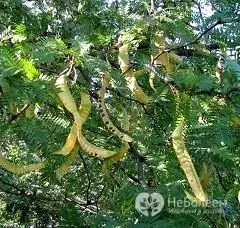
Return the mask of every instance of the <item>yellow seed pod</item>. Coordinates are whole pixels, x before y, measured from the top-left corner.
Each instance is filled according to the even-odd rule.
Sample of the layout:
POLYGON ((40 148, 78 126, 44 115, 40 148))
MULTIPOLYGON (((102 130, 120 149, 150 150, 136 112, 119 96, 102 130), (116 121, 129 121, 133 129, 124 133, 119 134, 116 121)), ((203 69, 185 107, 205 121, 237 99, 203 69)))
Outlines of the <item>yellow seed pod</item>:
MULTIPOLYGON (((59 181, 60 181, 63 176, 67 173, 71 165, 74 161, 78 154, 77 149, 76 145, 75 147, 78 136, 78 129, 81 129, 82 125, 87 119, 90 112, 91 106, 91 102, 90 97, 86 94, 81 92, 81 105, 79 115, 79 122, 77 126, 76 121, 75 121, 71 129, 71 131, 65 143, 65 144, 61 150, 54 153, 52 154, 68 155, 67 159, 56 171, 56 176, 59 181)), ((69 89, 69 91, 65 90, 70 93, 69 89)))
POLYGON ((197 198, 191 194, 189 192, 185 191, 186 197, 193 203, 201 207, 203 207, 207 206, 207 201, 201 201, 197 198))
POLYGON ((44 163, 42 162, 33 164, 23 165, 17 165, 13 164, 5 158, 0 154, 0 166, 6 170, 13 173, 18 174, 22 174, 30 172, 39 170, 45 167, 44 163))
POLYGON ((110 76, 108 72, 106 72, 102 79, 102 86, 99 91, 98 95, 98 99, 99 111, 103 121, 106 126, 108 130, 117 136, 124 141, 128 142, 132 142, 133 140, 131 137, 126 134, 122 132, 116 127, 115 126, 110 119, 107 112, 104 100, 105 94, 105 92, 109 79, 110 76))
POLYGON ((158 66, 162 66, 166 69, 166 73, 169 74, 170 74, 175 70, 176 64, 177 61, 180 60, 179 56, 178 56, 173 52, 165 52, 166 46, 165 37, 163 31, 159 31, 161 32, 157 32, 154 39, 153 51, 152 56, 152 60, 155 59, 153 63, 153 64, 158 66), (160 52, 160 56, 159 54, 160 52), (157 56, 158 54, 158 58, 157 56))
MULTIPOLYGON (((82 126, 82 123, 77 123, 78 128, 78 140, 80 145, 83 150, 84 151, 90 155, 93 156, 101 158, 105 158, 110 157, 119 152, 117 151, 119 150, 113 151, 107 150, 96 146, 87 141, 87 140, 83 135, 81 130, 82 126)), ((86 93, 81 93, 81 104, 79 112, 80 114, 80 119, 85 118, 83 119, 87 119, 91 109, 91 104, 90 100, 89 95, 85 94, 86 93)))
MULTIPOLYGON (((124 143, 120 148, 117 154, 116 154, 111 157, 107 158, 102 167, 102 169, 103 173, 107 174, 107 170, 114 164, 121 160, 129 149, 129 144, 125 142, 124 143)), ((123 108, 123 128, 127 133, 129 130, 130 124, 129 119, 127 114, 126 109, 123 108)))
POLYGON ((81 104, 79 112, 81 122, 77 122, 75 119, 76 123, 78 132, 78 139, 79 143, 84 151, 90 155, 93 156, 101 158, 104 158, 109 157, 118 152, 116 151, 114 151, 106 150, 102 148, 96 146, 87 141, 85 137, 83 136, 82 131, 82 127, 83 123, 82 120, 86 120, 87 119, 91 109, 91 103, 90 98, 88 94, 82 92, 81 95, 81 104))
POLYGON ((88 118, 89 115, 91 111, 91 101, 90 96, 86 93, 82 92, 80 93, 81 97, 81 105, 79 110, 80 120, 81 118, 81 123, 84 124, 88 118))
POLYGON ((72 127, 70 132, 64 145, 60 150, 53 153, 51 154, 62 155, 68 155, 73 149, 74 148, 77 141, 77 130, 76 125, 75 123, 72 127))
POLYGON ((80 133, 78 139, 79 143, 84 151, 90 155, 96 157, 101 158, 105 158, 110 157, 119 152, 117 151, 112 151, 101 148, 94 145, 87 141, 85 137, 80 133))
POLYGON ((147 95, 146 95, 138 84, 138 83, 130 66, 128 50, 129 46, 128 44, 123 44, 123 45, 119 47, 119 53, 118 57, 121 71, 125 75, 125 79, 127 83, 128 88, 129 88, 136 98, 139 101, 144 104, 145 104, 149 103, 149 99, 147 95))
POLYGON ((79 119, 79 115, 77 107, 75 102, 73 96, 72 96, 67 84, 67 77, 64 73, 57 78, 57 79, 55 83, 56 88, 58 91, 58 95, 60 99, 65 107, 74 117, 77 121, 81 121, 79 119))
POLYGON ((172 134, 172 138, 173 146, 174 149, 178 159, 187 179, 189 184, 192 189, 193 192, 197 199, 203 202, 207 202, 207 198, 204 192, 197 174, 190 157, 185 146, 183 135, 184 119, 182 119, 175 129, 172 134))
MULTIPOLYGON (((64 75, 60 75, 57 79, 55 85, 58 91, 58 95, 60 99, 65 107, 74 117, 74 119, 78 121, 78 123, 82 123, 81 119, 80 121, 80 116, 78 112, 76 104, 73 97, 72 96, 67 84, 67 82, 66 75, 62 74, 64 75)), ((52 154, 65 155, 66 155, 70 153, 74 147, 76 143, 77 139, 77 130, 76 126, 72 126, 71 130, 64 145, 61 150, 55 152, 52 154)))
POLYGON ((71 112, 74 117, 75 122, 73 126, 75 129, 74 125, 76 125, 76 128, 78 141, 84 151, 90 155, 98 157, 103 158, 109 157, 117 153, 117 151, 112 151, 103 149, 92 144, 86 140, 82 133, 82 129, 83 121, 81 120, 86 120, 88 117, 91 107, 90 96, 84 93, 81 93, 81 104, 79 112, 78 113, 78 109, 76 112, 76 104, 73 98, 66 82, 66 77, 65 75, 61 75, 56 82, 56 86, 59 91, 58 90, 58 95, 60 98, 63 104, 69 112, 71 112))

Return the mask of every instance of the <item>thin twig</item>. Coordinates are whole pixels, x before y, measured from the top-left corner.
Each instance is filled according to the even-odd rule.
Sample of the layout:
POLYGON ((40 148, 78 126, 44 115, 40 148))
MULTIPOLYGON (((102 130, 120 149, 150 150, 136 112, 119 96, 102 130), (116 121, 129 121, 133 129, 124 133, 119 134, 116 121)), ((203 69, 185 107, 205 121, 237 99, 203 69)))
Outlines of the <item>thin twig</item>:
POLYGON ((24 113, 25 111, 30 105, 28 102, 27 104, 26 104, 22 107, 20 111, 19 110, 16 114, 12 114, 12 115, 9 121, 11 122, 17 119, 20 115, 24 113))
POLYGON ((81 153, 79 149, 78 151, 79 155, 83 162, 84 169, 85 169, 88 181, 88 185, 86 191, 86 199, 87 203, 90 203, 91 201, 89 197, 90 193, 89 194, 91 185, 91 179, 89 174, 89 170, 84 158, 81 153))
POLYGON ((205 35, 214 28, 218 25, 223 24, 229 23, 231 22, 223 21, 219 19, 218 21, 217 19, 217 21, 207 28, 199 35, 192 41, 186 44, 181 45, 171 48, 163 50, 160 51, 162 52, 160 52, 153 58, 152 63, 153 64, 156 59, 164 53, 176 50, 187 47, 188 46, 192 45, 196 43, 205 35))

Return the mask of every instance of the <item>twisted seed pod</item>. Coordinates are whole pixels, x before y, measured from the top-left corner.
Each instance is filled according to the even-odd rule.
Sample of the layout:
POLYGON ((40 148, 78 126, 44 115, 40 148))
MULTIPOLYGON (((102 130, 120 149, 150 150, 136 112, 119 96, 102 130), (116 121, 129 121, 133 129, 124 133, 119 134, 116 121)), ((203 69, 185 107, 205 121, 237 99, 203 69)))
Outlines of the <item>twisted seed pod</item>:
POLYGON ((204 192, 197 174, 192 162, 191 158, 188 153, 184 142, 183 133, 184 119, 181 119, 179 123, 175 129, 172 134, 172 138, 173 146, 174 149, 178 159, 187 179, 192 190, 197 199, 203 202, 207 202, 207 198, 204 192))
MULTIPOLYGON (((76 158, 78 154, 78 149, 75 145, 78 137, 77 131, 79 130, 75 121, 72 127, 71 131, 68 137, 64 146, 60 151, 53 153, 54 154, 68 155, 67 160, 62 164, 60 166, 56 171, 56 176, 59 181, 61 180, 63 176, 67 173, 70 167, 76 158)), ((80 129, 87 119, 90 112, 91 107, 91 103, 90 99, 88 95, 84 93, 81 93, 81 105, 79 113, 81 122, 79 124, 79 129, 80 129)))
POLYGON ((78 139, 79 143, 84 151, 90 155, 95 157, 104 158, 110 157, 119 152, 117 151, 112 151, 101 148, 94 145, 87 141, 85 137, 80 133, 78 139))
POLYGON ((79 113, 81 121, 81 123, 79 123, 79 126, 81 130, 83 124, 85 123, 88 118, 89 115, 91 111, 91 101, 90 96, 86 93, 82 92, 80 93, 81 97, 81 105, 79 109, 79 113))
MULTIPOLYGON (((77 141, 77 126, 78 125, 74 124, 73 125, 66 141, 64 145, 61 150, 53 153, 53 154, 64 155, 68 155, 73 149, 77 141)), ((90 101, 87 94, 83 93, 81 93, 82 101, 82 107, 79 114, 80 114, 81 118, 81 123, 78 123, 81 125, 87 120, 88 114, 90 111, 89 107, 91 107, 88 104, 90 101)))
POLYGON ((34 171, 39 170, 45 167, 44 163, 42 162, 33 164, 23 165, 17 165, 13 164, 9 161, 6 159, 0 154, 0 166, 6 170, 13 173, 18 174, 22 174, 34 171))
POLYGON ((98 99, 99 111, 103 121, 106 126, 108 130, 117 136, 124 141, 128 142, 132 142, 133 140, 131 137, 126 134, 122 132, 116 127, 114 125, 110 119, 108 115, 104 101, 106 87, 107 87, 109 79, 110 76, 108 72, 103 76, 102 81, 102 86, 99 91, 98 95, 98 99))
POLYGON ((130 89, 138 101, 139 101, 144 104, 145 104, 149 103, 149 99, 147 95, 143 92, 136 79, 134 75, 134 73, 130 67, 129 56, 128 52, 129 46, 128 44, 124 44, 120 47, 119 48, 119 53, 118 57, 120 66, 122 72, 125 76, 125 80, 126 80, 128 88, 130 89))
MULTIPOLYGON (((63 104, 68 111, 73 114, 74 118, 80 121, 79 116, 79 115, 76 104, 73 97, 72 96, 67 84, 67 82, 66 75, 62 74, 57 79, 55 83, 55 85, 58 91, 58 95, 63 104)), ((71 130, 64 145, 61 149, 61 150, 55 152, 52 154, 63 155, 68 155, 73 149, 77 141, 77 131, 76 127, 72 126, 71 130)))
POLYGON ((53 153, 51 154, 62 155, 67 155, 72 151, 76 144, 77 140, 77 130, 76 125, 74 126, 72 126, 71 130, 64 145, 60 150, 53 153))
MULTIPOLYGON (((96 146, 88 142, 84 136, 82 135, 81 128, 79 131, 79 135, 78 139, 81 146, 84 151, 93 156, 101 158, 107 158, 119 153, 119 150, 113 151, 107 150, 96 146)), ((86 93, 81 93, 81 101, 82 101, 80 109, 80 115, 81 119, 83 118, 87 119, 90 112, 91 107, 91 103, 89 95, 85 94, 86 93)))
POLYGON ((67 84, 67 77, 65 74, 61 74, 57 79, 55 83, 56 88, 58 91, 58 95, 63 104, 68 111, 73 115, 75 120, 78 122, 80 122, 78 110, 75 102, 73 97, 72 96, 67 84))
POLYGON ((62 102, 68 111, 71 112, 74 117, 75 122, 73 127, 75 128, 75 126, 74 125, 76 125, 77 132, 77 136, 79 143, 84 151, 90 155, 98 157, 103 158, 109 157, 117 153, 119 151, 112 151, 103 149, 92 144, 88 142, 84 136, 82 134, 82 129, 83 121, 81 120, 85 120, 87 119, 90 112, 91 106, 90 96, 84 93, 81 93, 81 104, 80 111, 78 112, 76 104, 73 98, 66 82, 66 77, 65 75, 61 75, 56 82, 56 86, 59 90, 58 95, 60 98, 62 102))
MULTIPOLYGON (((87 141, 85 137, 83 136, 81 131, 83 122, 79 123, 76 124, 79 128, 78 135, 78 139, 79 143, 84 151, 89 154, 96 157, 103 158, 109 157, 117 153, 117 151, 114 151, 106 150, 102 148, 96 146, 87 141)), ((89 95, 84 93, 81 93, 81 104, 79 112, 80 114, 80 119, 87 119, 91 109, 91 101, 89 95)))

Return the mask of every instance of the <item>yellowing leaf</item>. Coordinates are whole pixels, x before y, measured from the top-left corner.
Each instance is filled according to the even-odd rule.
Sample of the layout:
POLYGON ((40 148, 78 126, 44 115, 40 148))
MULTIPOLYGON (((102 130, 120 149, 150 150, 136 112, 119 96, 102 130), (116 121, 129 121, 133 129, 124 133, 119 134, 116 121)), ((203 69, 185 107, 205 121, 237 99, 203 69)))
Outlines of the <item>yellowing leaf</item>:
POLYGON ((29 80, 33 80, 34 79, 39 75, 39 71, 37 70, 32 62, 26 59, 23 59, 20 61, 21 65, 21 66, 26 75, 26 76, 29 80))

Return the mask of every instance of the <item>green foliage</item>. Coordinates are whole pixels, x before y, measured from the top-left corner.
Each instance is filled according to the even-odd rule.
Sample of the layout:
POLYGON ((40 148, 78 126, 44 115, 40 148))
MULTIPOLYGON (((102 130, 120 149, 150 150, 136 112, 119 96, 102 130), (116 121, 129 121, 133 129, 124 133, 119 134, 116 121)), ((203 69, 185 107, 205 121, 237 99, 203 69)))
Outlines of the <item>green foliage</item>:
POLYGON ((210 6, 207 1, 102 1, 91 0, 85 1, 41 0, 29 1, 12 0, 0 2, 0 51, 0 153, 14 165, 23 165, 44 162, 45 166, 42 170, 22 175, 11 174, 0 166, 0 227, 179 227, 236 227, 240 223, 238 195, 240 188, 240 135, 239 131, 240 121, 239 91, 240 79, 239 59, 231 60, 224 48, 233 47, 239 44, 239 4, 237 0, 225 1, 211 1, 212 12, 205 14, 206 6, 210 6), (103 161, 89 156, 80 148, 79 155, 59 183, 54 172, 66 161, 66 157, 52 154, 63 146, 70 131, 74 119, 59 99, 54 84, 59 74, 72 66, 72 70, 68 76, 68 85, 77 105, 81 104, 80 91, 90 92, 92 104, 92 110, 82 130, 87 139, 97 146, 114 150, 122 145, 121 140, 106 129, 102 121, 97 103, 97 93, 101 86, 102 75, 106 70, 110 71, 111 79, 106 91, 105 101, 109 116, 116 127, 122 130, 122 107, 126 108, 130 121, 129 134, 134 140, 124 158, 118 163, 110 167, 107 178, 102 171, 103 161), (174 208, 193 210, 176 212, 167 204, 168 198, 182 200, 186 197, 184 191, 192 192, 175 154, 171 141, 171 135, 180 114, 185 118, 186 127, 184 135, 185 144, 198 174, 204 164, 213 167, 210 185, 205 192, 211 202, 218 202, 216 207, 211 206, 204 208, 174 208), (122 35, 125 42, 129 42, 130 69, 134 72, 143 70, 142 74, 136 78, 139 85, 151 101, 145 105, 138 101, 128 86, 125 79, 126 75, 120 71, 118 59, 118 38, 122 35), (146 217, 137 212, 135 205, 136 196, 143 192, 159 192, 164 196, 165 204, 162 211, 154 217, 146 217), (174 60, 166 60, 171 66, 172 71, 168 71, 169 65, 158 65, 150 64, 154 54, 154 39, 157 32, 163 32, 166 39, 159 48, 165 52, 160 55, 170 59, 172 52, 176 55, 174 60), (225 53, 226 66, 221 75, 221 81, 216 76, 219 49, 225 53), (153 80, 154 88, 150 87, 149 76, 153 68, 155 76, 153 80))

